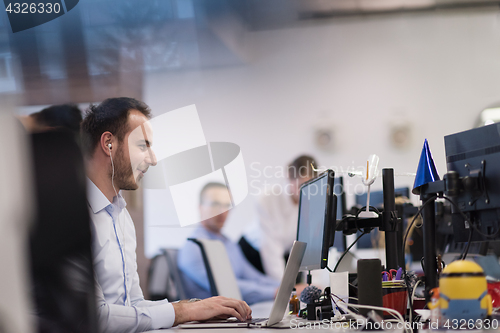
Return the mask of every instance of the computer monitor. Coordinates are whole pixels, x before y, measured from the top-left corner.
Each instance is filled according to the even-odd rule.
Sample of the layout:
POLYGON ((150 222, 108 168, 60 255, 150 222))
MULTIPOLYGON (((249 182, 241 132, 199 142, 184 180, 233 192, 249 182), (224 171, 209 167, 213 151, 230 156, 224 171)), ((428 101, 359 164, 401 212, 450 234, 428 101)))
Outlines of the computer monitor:
POLYGON ((337 198, 333 191, 334 187, 334 170, 327 170, 312 180, 302 185, 300 189, 299 210, 299 216, 297 234, 297 240, 307 243, 306 250, 300 268, 302 270, 308 270, 321 269, 326 267, 328 258, 328 250, 332 245, 330 239, 330 230, 334 233, 334 223, 336 219, 337 206, 337 198))
MULTIPOLYGON (((483 233, 491 236, 491 238, 484 237, 478 232, 473 232, 472 241, 484 241, 496 239, 500 239, 499 229, 500 225, 500 122, 490 125, 446 136, 444 136, 448 174, 446 176, 449 183, 451 178, 450 172, 455 171, 460 179, 456 182, 456 191, 447 194, 469 218, 468 219, 483 233)), ((455 207, 452 207, 452 222, 455 241, 460 242, 468 241, 470 228, 466 227, 464 220, 455 207)))
MULTIPOLYGON (((336 217, 337 221, 342 220, 343 216, 347 211, 346 199, 346 195, 344 189, 343 177, 341 176, 335 178, 334 189, 334 193, 337 197, 337 212, 336 217)), ((331 231, 336 233, 330 236, 335 238, 333 242, 335 249, 336 247, 338 251, 343 252, 346 247, 346 241, 345 236, 342 231, 336 232, 333 230, 331 231)))

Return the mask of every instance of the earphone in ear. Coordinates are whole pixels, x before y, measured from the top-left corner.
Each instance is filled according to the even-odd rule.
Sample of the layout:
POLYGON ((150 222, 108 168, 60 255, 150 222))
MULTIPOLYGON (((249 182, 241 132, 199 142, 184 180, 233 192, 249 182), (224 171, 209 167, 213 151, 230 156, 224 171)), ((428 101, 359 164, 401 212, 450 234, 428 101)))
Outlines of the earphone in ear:
POLYGON ((108 147, 111 151, 112 147, 112 144, 110 143, 109 142, 108 147))

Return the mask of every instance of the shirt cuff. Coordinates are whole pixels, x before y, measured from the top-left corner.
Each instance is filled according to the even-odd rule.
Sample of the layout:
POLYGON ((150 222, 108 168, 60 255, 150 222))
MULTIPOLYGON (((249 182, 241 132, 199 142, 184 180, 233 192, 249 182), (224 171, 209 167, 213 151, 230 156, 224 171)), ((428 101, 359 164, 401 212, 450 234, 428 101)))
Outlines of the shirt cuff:
POLYGON ((150 313, 151 319, 151 329, 169 328, 173 326, 175 319, 175 312, 172 303, 166 303, 158 306, 147 307, 150 313))

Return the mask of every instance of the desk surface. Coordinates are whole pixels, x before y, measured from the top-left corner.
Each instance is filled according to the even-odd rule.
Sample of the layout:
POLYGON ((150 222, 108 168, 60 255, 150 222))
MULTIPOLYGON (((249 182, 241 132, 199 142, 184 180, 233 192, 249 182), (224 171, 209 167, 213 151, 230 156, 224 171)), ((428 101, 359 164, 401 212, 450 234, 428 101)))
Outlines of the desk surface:
MULTIPOLYGON (((249 328, 218 328, 210 329, 206 328, 194 329, 185 329, 174 327, 175 328, 150 331, 152 333, 166 332, 173 331, 189 333, 206 332, 211 332, 222 331, 225 333, 235 333, 240 332, 247 330, 258 330, 263 332, 270 331, 276 332, 276 329, 268 328, 259 328, 255 327, 249 328)), ((252 316, 255 318, 265 318, 269 317, 274 301, 267 302, 257 303, 251 306, 252 312, 252 316)), ((284 320, 287 321, 291 320, 290 316, 285 316, 284 320)), ((292 329, 282 329, 287 331, 292 329)))
MULTIPOLYGON (((331 332, 343 332, 358 331, 358 329, 350 329, 347 327, 342 328, 341 323, 336 323, 340 325, 334 326, 335 323, 327 324, 323 324, 317 321, 310 321, 295 317, 293 318, 285 317, 280 324, 280 327, 273 328, 261 327, 235 328, 207 328, 185 329, 176 327, 169 329, 165 329, 152 331, 148 331, 148 333, 173 332, 171 331, 186 333, 214 332, 235 333, 241 333, 242 331, 257 330, 260 332, 286 332, 300 330, 327 330, 331 332)), ((403 330, 396 330, 390 332, 399 333, 403 333, 403 330)))
MULTIPOLYGON (((258 327, 238 328, 208 328, 184 329, 176 327, 169 329, 150 331, 147 333, 164 333, 173 331, 179 333, 191 333, 212 332, 235 333, 239 333, 257 330, 259 332, 271 332, 275 333, 297 331, 297 330, 304 331, 316 330, 340 333, 361 332, 360 328, 354 328, 344 327, 334 324, 342 324, 338 323, 324 324, 320 322, 309 321, 302 319, 294 318, 290 320, 290 318, 285 318, 281 327, 277 328, 258 327), (282 327, 288 323, 289 327, 282 327), (298 323, 302 323, 301 327, 298 323)), ((376 332, 404 333, 404 329, 395 327, 389 330, 381 330, 376 332)), ((433 331, 430 333, 437 333, 433 331)))
MULTIPOLYGON (((286 315, 281 323, 279 328, 262 328, 258 327, 244 328, 214 328, 184 329, 176 327, 170 329, 166 329, 151 331, 149 331, 150 333, 171 332, 173 331, 187 333, 214 332, 235 333, 241 333, 250 330, 257 330, 260 332, 284 332, 309 329, 320 330, 327 330, 331 332, 341 332, 358 331, 358 329, 346 328, 347 323, 333 323, 325 324, 318 321, 310 321, 294 316, 286 315), (283 326, 287 326, 289 328, 284 328, 283 326)), ((269 316, 272 306, 274 302, 265 302, 251 305, 253 318, 265 318, 269 316)), ((390 331, 392 333, 403 333, 404 330, 395 329, 390 331)))

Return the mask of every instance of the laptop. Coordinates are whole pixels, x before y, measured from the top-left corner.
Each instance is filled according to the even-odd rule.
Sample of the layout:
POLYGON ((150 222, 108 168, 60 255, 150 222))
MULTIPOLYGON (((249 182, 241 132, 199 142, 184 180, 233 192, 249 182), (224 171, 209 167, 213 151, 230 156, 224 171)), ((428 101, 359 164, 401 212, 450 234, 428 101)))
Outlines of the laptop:
POLYGON ((304 242, 294 241, 281 283, 277 293, 269 318, 263 318, 253 319, 246 321, 239 321, 233 317, 226 320, 215 320, 200 322, 191 322, 179 325, 178 327, 183 328, 223 328, 250 327, 254 326, 261 327, 276 327, 284 317, 291 293, 294 286, 305 251, 307 244, 304 242))

